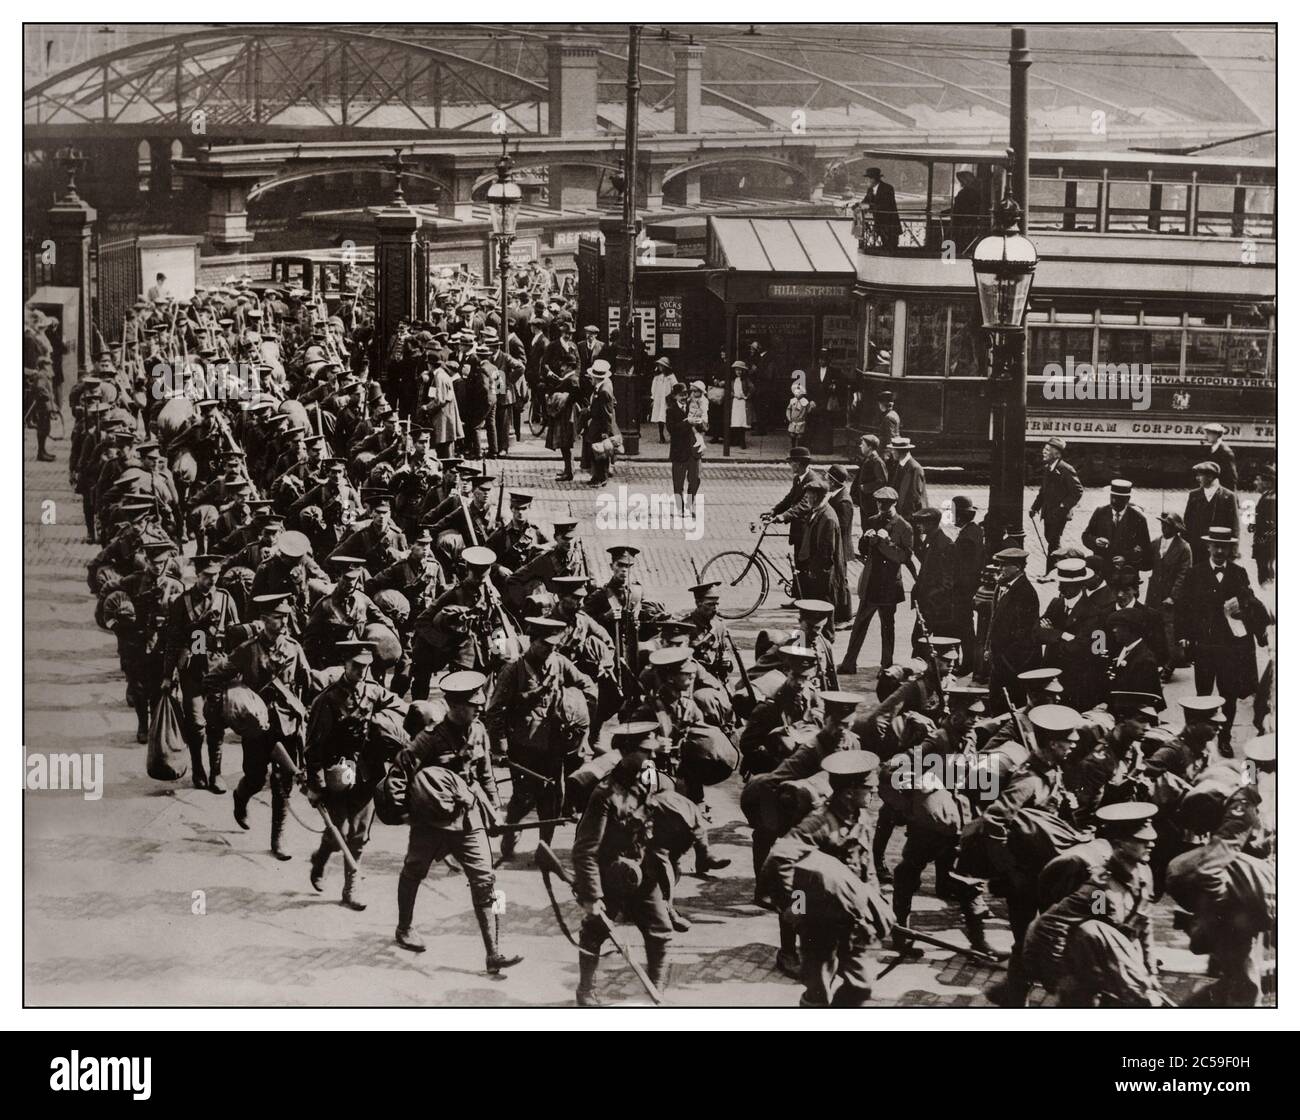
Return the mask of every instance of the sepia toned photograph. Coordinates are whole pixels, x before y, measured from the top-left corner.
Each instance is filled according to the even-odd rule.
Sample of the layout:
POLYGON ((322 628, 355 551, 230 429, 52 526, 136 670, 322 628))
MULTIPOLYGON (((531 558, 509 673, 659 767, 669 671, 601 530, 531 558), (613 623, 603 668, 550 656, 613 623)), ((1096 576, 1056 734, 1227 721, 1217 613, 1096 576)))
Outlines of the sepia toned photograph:
MULTIPOLYGON (((22 23, 21 1005, 33 1009, 228 1009, 314 1009, 490 1009, 486 1027, 536 1028, 549 1008, 572 1030, 622 1022, 576 1011, 875 1010, 823 1022, 891 1029, 898 1009, 929 1009, 958 1031, 998 1018, 1021 1032, 1121 1011, 1136 1031, 1208 1010, 1278 1008, 1278 65, 1276 24, 1046 22, 1036 23, 264 22, 26 22, 22 23)), ((52 1092, 109 1077, 75 1051, 48 1075, 52 1092)))

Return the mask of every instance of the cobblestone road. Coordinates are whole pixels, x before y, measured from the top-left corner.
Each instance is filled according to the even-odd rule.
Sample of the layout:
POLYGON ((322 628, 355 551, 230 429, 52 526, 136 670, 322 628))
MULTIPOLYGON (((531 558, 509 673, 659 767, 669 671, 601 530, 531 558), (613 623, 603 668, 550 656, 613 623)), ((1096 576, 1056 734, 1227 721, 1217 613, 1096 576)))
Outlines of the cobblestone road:
MULTIPOLYGON (((431 949, 417 958, 393 946, 396 884, 406 831, 377 824, 365 854, 367 911, 355 914, 337 905, 342 870, 335 860, 325 894, 315 895, 306 879, 315 815, 297 794, 288 863, 275 862, 266 850, 269 810, 266 793, 254 799, 251 832, 242 832, 231 818, 230 798, 149 780, 117 665, 114 639, 93 624, 79 503, 66 485, 66 442, 53 443, 59 462, 37 464, 29 436, 24 477, 24 740, 26 752, 79 752, 103 757, 103 797, 88 801, 78 792, 27 792, 24 817, 26 999, 31 1005, 92 1004, 560 1005, 572 1001, 577 955, 557 931, 539 876, 530 865, 532 834, 525 834, 520 858, 500 870, 506 946, 527 959, 503 978, 487 977, 464 878, 440 866, 421 891, 416 920, 431 949)), ((683 878, 680 905, 695 925, 673 943, 670 1002, 686 1005, 792 1006, 800 988, 774 971, 775 918, 753 906, 748 831, 738 808, 739 784, 734 780, 710 791, 715 851, 733 864, 714 878, 683 878)), ((647 594, 675 608, 687 605, 693 567, 721 549, 752 545, 750 521, 785 491, 784 465, 706 465, 700 539, 688 540, 680 529, 595 529, 597 494, 587 487, 555 483, 553 463, 513 461, 504 465, 508 486, 536 493, 538 521, 569 512, 583 520, 583 540, 596 567, 605 571, 604 546, 619 540, 642 546, 647 594)), ((948 952, 932 951, 923 961, 892 966, 876 985, 874 1002, 893 1006, 980 1005, 991 974, 948 952)), ((1202 968, 1161 910, 1159 941, 1175 994, 1202 968)), ((933 899, 928 872, 914 920, 921 929, 960 940, 957 911, 933 899)), ((628 463, 611 482, 642 494, 669 490, 668 465, 628 463)), ((611 1003, 642 999, 631 972, 614 956, 603 965, 599 993, 611 1003)), ((766 607, 735 627, 742 647, 765 625, 789 622, 774 592, 766 607)), ((1181 505, 1185 495, 1142 490, 1134 498, 1150 514, 1181 505)), ((997 902, 990 940, 1009 947, 1010 934, 997 902)), ((932 486, 934 500, 965 491, 983 505, 983 490, 932 486)), ((228 739, 226 771, 238 775, 240 747, 228 739)), ((572 829, 557 834, 556 849, 567 855, 572 829)), ((879 650, 870 642, 860 663, 874 667, 879 650)), ((898 620, 900 641, 911 631, 906 607, 898 620)), ((1184 671, 1170 691, 1191 691, 1184 671)), ((1105 500, 1100 491, 1089 491, 1084 508, 1105 500)), ((903 834, 898 832, 890 859, 896 861, 903 834)))

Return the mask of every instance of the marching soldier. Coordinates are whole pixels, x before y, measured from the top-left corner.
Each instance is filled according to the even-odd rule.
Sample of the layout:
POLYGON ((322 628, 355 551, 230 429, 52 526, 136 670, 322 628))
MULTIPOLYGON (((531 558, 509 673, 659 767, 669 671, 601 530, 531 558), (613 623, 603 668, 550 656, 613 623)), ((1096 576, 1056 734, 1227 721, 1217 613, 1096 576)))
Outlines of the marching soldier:
POLYGON ((1030 517, 1038 516, 1042 520, 1048 555, 1048 571, 1054 567, 1052 555, 1060 546, 1061 537, 1072 512, 1083 496, 1083 487, 1074 468, 1062 458, 1068 445, 1060 437, 1051 437, 1042 449, 1043 472, 1039 491, 1029 510, 1030 517))
POLYGON ((440 519, 435 520, 432 529, 436 533, 451 529, 460 532, 468 546, 482 546, 494 532, 493 513, 489 501, 494 480, 490 475, 480 474, 473 478, 471 495, 468 501, 461 500, 455 509, 440 519))
POLYGON ((464 575, 436 599, 415 619, 412 643, 412 699, 427 699, 432 673, 447 667, 488 672, 498 654, 493 645, 500 625, 502 637, 508 637, 506 626, 513 630, 504 613, 500 595, 489 577, 496 563, 496 555, 488 548, 470 547, 461 554, 464 575))
POLYGON ((756 660, 751 672, 758 674, 784 669, 783 649, 788 645, 802 646, 814 650, 817 655, 817 684, 820 689, 837 690, 840 684, 832 645, 823 628, 833 615, 833 604, 824 600, 808 598, 795 600, 792 605, 798 613, 798 628, 788 631, 760 631, 755 641, 756 660))
MULTIPOLYGON (((358 866, 372 826, 374 792, 385 771, 384 760, 368 747, 370 722, 378 712, 399 707, 398 697, 368 677, 368 666, 374 661, 370 644, 358 641, 342 641, 337 655, 343 666, 343 675, 324 689, 311 705, 306 727, 305 765, 308 797, 314 805, 323 805, 341 834, 358 866)), ((310 860, 310 881, 314 890, 321 892, 327 864, 338 843, 327 828, 310 860)), ((359 899, 360 872, 346 866, 342 902, 349 909, 360 911, 367 905, 359 899)))
POLYGON ((427 946, 412 927, 417 893, 434 861, 454 857, 468 880, 476 917, 486 952, 486 970, 494 975, 523 961, 521 956, 504 954, 499 947, 500 925, 490 845, 484 821, 490 814, 493 825, 499 804, 489 756, 489 735, 480 718, 486 699, 484 675, 473 670, 450 673, 440 682, 449 711, 441 722, 420 732, 407 750, 400 753, 397 762, 407 774, 410 827, 408 847, 398 885, 398 923, 394 938, 399 946, 413 952, 423 952, 427 946))
POLYGON ((775 845, 761 875, 782 912, 785 924, 795 926, 803 943, 801 966, 805 988, 799 1007, 862 1007, 871 997, 873 978, 869 950, 873 937, 882 939, 890 932, 891 922, 873 873, 870 856, 871 838, 868 810, 872 781, 880 761, 869 751, 841 750, 823 759, 822 769, 829 781, 832 795, 775 845), (805 902, 799 912, 790 905, 796 891, 805 902))
POLYGON ((490 534, 484 544, 498 555, 501 564, 513 572, 521 568, 543 548, 550 543, 545 533, 529 520, 529 511, 534 499, 531 495, 511 491, 509 498, 511 518, 490 534))
POLYGON ((555 576, 572 575, 591 576, 581 544, 576 539, 577 520, 562 519, 553 522, 554 542, 535 555, 511 575, 505 587, 506 599, 511 609, 518 613, 522 610, 529 596, 555 576))
POLYGON ((1157 807, 1148 803, 1134 802, 1100 809, 1111 851, 1102 866, 1072 893, 1050 907, 1031 924, 1025 939, 1025 958, 1028 973, 1054 987, 1061 1007, 1156 1007, 1169 1005, 1160 989, 1152 933, 1153 888, 1149 860, 1156 832, 1151 823, 1157 807))
POLYGON ((303 629, 302 642, 316 669, 336 664, 341 642, 363 638, 365 625, 378 622, 396 632, 398 628, 361 588, 365 572, 364 561, 358 557, 336 554, 330 558, 339 573, 333 591, 317 600, 303 629))
POLYGON ((163 691, 167 623, 173 602, 185 592, 184 583, 167 573, 175 548, 170 542, 150 540, 139 545, 147 561, 144 569, 124 577, 117 586, 131 601, 134 619, 133 639, 129 644, 130 669, 126 674, 137 712, 137 742, 147 742, 150 717, 163 691))
POLYGON ((584 576, 556 576, 547 586, 556 597, 553 616, 565 623, 567 628, 557 648, 559 653, 570 660, 580 672, 595 682, 600 693, 600 701, 591 708, 590 742, 595 743, 604 720, 619 710, 622 698, 613 639, 585 610, 590 581, 584 576))
POLYGON ((728 627, 718 613, 720 598, 717 580, 691 586, 690 590, 695 600, 695 607, 681 619, 695 627, 688 640, 694 660, 724 687, 724 692, 733 666, 730 657, 728 627))
POLYGON ((382 570, 365 582, 365 591, 372 599, 382 591, 391 590, 399 592, 406 598, 410 608, 409 620, 413 621, 426 608, 448 590, 451 586, 441 567, 430 553, 434 538, 426 526, 412 537, 406 557, 382 570))
POLYGON ((266 729, 243 734, 243 774, 232 795, 235 820, 242 829, 248 830, 248 801, 263 788, 271 771, 271 853, 277 860, 286 861, 293 857, 283 850, 283 832, 294 777, 272 758, 275 746, 282 745, 295 766, 300 764, 304 726, 307 714, 303 699, 313 687, 313 675, 302 646, 286 632, 293 612, 285 593, 259 596, 254 601, 261 623, 261 632, 232 651, 221 677, 226 688, 239 683, 260 695, 266 707, 270 723, 266 729))
POLYGON ((759 702, 742 731, 739 746, 742 758, 741 771, 747 777, 771 771, 792 752, 802 738, 809 738, 826 722, 817 684, 817 653, 808 647, 786 646, 781 651, 787 678, 772 695, 759 702))
MULTIPOLYGON (((599 698, 596 684, 557 650, 568 629, 562 620, 533 616, 524 623, 531 643, 522 656, 506 665, 499 675, 484 717, 500 755, 509 757, 513 791, 505 812, 506 824, 519 823, 536 807, 539 820, 556 820, 565 810, 566 778, 582 764, 581 752, 589 730, 589 712, 599 698)), ((511 858, 514 848, 514 833, 505 833, 502 842, 502 857, 511 858)), ((540 840, 549 843, 554 834, 554 823, 539 827, 540 840)))
MULTIPOLYGON (((892 797, 907 806, 907 832, 901 860, 893 871, 893 909, 898 926, 908 926, 912 901, 925 867, 934 862, 936 892, 941 899, 958 902, 969 942, 977 951, 992 953, 983 928, 989 910, 976 885, 952 873, 962 832, 973 816, 965 789, 975 756, 974 720, 984 713, 983 689, 949 689, 950 711, 935 730, 913 750, 894 755, 883 779, 889 783, 892 797)), ((896 929, 893 943, 901 956, 921 956, 921 951, 896 929)))
POLYGON ((632 577, 641 550, 627 545, 615 545, 607 549, 610 560, 611 573, 609 581, 590 595, 586 604, 587 613, 615 637, 618 650, 629 666, 637 666, 640 660, 640 643, 650 637, 658 623, 668 618, 669 614, 660 603, 645 599, 643 585, 632 577))
POLYGON ((163 691, 170 691, 179 682, 184 731, 190 751, 194 788, 206 788, 215 793, 224 793, 227 788, 221 777, 222 745, 225 730, 221 693, 212 690, 206 679, 214 661, 225 653, 226 630, 240 622, 234 599, 224 590, 213 586, 223 558, 213 555, 194 556, 195 584, 171 601, 167 619, 163 673, 163 691), (208 768, 203 765, 203 745, 207 742, 208 768))
POLYGON ((652 815, 655 796, 672 792, 672 782, 652 765, 660 725, 647 721, 616 726, 611 743, 620 756, 615 769, 595 786, 576 831, 573 848, 575 894, 585 913, 579 936, 579 982, 576 995, 578 1007, 600 1006, 593 991, 602 945, 609 934, 607 922, 625 919, 636 925, 644 938, 648 977, 658 990, 664 987, 667 952, 673 933, 665 887, 662 856, 655 849, 652 815))
POLYGON ((404 535, 391 521, 391 503, 387 496, 377 497, 370 508, 371 519, 364 527, 355 530, 345 538, 329 557, 332 561, 342 557, 359 557, 364 565, 371 571, 377 572, 402 559, 408 551, 408 544, 404 535))

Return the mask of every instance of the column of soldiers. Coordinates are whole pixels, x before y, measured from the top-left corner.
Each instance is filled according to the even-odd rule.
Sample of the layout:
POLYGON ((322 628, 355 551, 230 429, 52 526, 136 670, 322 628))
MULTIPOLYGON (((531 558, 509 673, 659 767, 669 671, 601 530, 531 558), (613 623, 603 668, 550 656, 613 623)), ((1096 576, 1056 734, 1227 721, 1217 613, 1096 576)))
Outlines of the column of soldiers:
MULTIPOLYGON (((373 377, 365 362, 366 312, 350 309, 351 328, 310 322, 310 307, 223 293, 166 329, 174 339, 193 331, 197 361, 220 368, 249 346, 278 343, 253 396, 137 402, 108 357, 74 388, 73 475, 98 552, 87 566, 99 622, 115 633, 141 742, 164 701, 177 702, 195 786, 222 795, 225 734, 240 736, 243 772, 231 795, 236 822, 248 829, 253 796, 271 784, 271 854, 287 861, 286 814, 296 783, 331 822, 309 862, 310 886, 321 891, 333 852, 345 853, 343 904, 363 909, 360 863, 375 813, 411 828, 399 887, 398 945, 420 953, 413 904, 432 863, 453 857, 467 877, 491 972, 519 963, 501 949, 490 841, 512 860, 517 830, 533 812, 543 842, 580 812, 574 855, 578 901, 583 905, 578 1002, 591 1005, 607 918, 626 917, 643 931, 651 982, 664 986, 671 935, 690 926, 673 901, 682 858, 693 851, 696 875, 727 866, 709 850, 707 788, 741 771, 754 838, 755 902, 778 911, 779 968, 802 979, 806 1006, 856 1006, 870 998, 869 945, 887 940, 903 956, 924 952, 908 923, 925 867, 934 865, 938 897, 958 906, 972 948, 988 957, 988 896, 1003 898, 1014 941, 998 1002, 1020 1004, 1036 982, 1073 1004, 1160 1002, 1143 917, 1157 889, 1184 899, 1199 942, 1229 973, 1208 999, 1234 1003, 1259 996, 1246 945, 1222 943, 1204 870, 1245 858, 1265 889, 1269 869, 1255 800, 1203 791, 1205 776, 1231 760, 1235 702, 1256 690, 1254 643, 1265 644, 1267 617, 1235 555, 1240 526, 1217 459, 1200 463, 1184 515, 1165 514, 1155 543, 1124 479, 1088 521, 1082 555, 1058 547, 1077 497, 1061 441, 1051 444, 1039 501, 1059 592, 1044 607, 1014 543, 987 556, 973 501, 955 498, 953 537, 926 496, 924 473, 893 419, 884 484, 862 464, 859 603, 846 653, 837 667, 831 643, 847 597, 844 519, 833 504, 844 480, 823 477, 796 447, 791 491, 771 515, 789 522, 798 571, 797 626, 763 635, 747 667, 717 612, 717 584, 692 587, 695 607, 675 618, 636 582, 637 548, 612 546, 602 587, 569 520, 552 521, 549 534, 530 520, 531 497, 490 476, 442 422, 448 381, 507 353, 491 304, 466 298, 454 308, 456 352, 407 347, 373 377), (1162 683, 1190 656, 1199 698, 1184 705, 1184 727, 1161 725, 1162 683), (883 646, 876 700, 844 688, 877 615, 883 646), (908 657, 895 664, 895 618, 908 571, 916 620, 908 657), (1105 886, 1108 914, 1083 917, 1067 904, 1093 878, 1105 886), (1042 884, 1049 863, 1064 858, 1084 879, 1049 897, 1042 884), (907 830, 901 863, 886 866, 888 832, 907 830), (507 804, 497 793, 497 770, 510 774, 507 804)), ((557 335, 540 352, 567 351, 562 307, 540 316, 557 335)), ((160 353, 147 324, 132 358, 160 353)))

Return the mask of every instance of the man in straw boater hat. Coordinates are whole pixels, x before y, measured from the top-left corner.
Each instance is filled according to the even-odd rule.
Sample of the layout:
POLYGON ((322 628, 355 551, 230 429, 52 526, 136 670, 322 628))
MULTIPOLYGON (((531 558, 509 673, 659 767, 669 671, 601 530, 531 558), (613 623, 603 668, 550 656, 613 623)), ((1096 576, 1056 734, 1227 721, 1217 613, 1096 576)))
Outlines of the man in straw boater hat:
POLYGON ((1196 691, 1200 695, 1215 693, 1222 696, 1226 724, 1220 735, 1221 746, 1230 748, 1232 727, 1238 700, 1252 695, 1260 683, 1254 645, 1267 646, 1268 613, 1252 591, 1247 571, 1235 561, 1238 540, 1234 530, 1225 526, 1211 526, 1202 541, 1209 550, 1209 557, 1194 564, 1187 578, 1177 624, 1180 645, 1193 661, 1196 691))

